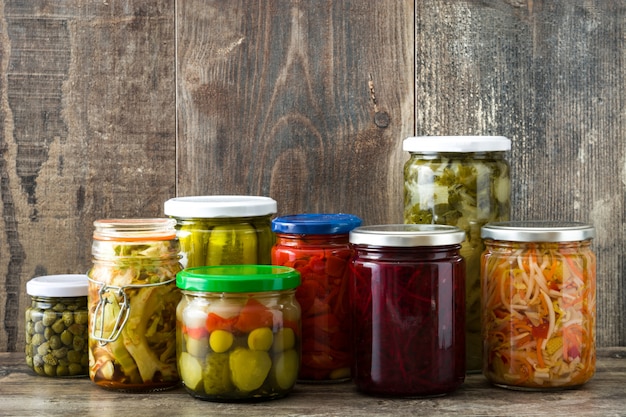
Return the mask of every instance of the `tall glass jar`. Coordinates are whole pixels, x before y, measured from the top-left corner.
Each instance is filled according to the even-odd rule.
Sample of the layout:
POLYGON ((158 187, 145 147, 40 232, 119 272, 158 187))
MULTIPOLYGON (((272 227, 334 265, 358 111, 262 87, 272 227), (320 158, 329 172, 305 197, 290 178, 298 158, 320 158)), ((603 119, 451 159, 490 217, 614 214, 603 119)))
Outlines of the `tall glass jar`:
POLYGON ((339 382, 349 380, 352 361, 351 326, 349 308, 349 262, 353 253, 349 240, 349 232, 363 222, 357 215, 340 214, 302 214, 278 217, 272 221, 272 229, 276 234, 277 240, 272 250, 272 264, 296 268, 300 273, 302 282, 296 292, 296 297, 302 309, 302 361, 299 376, 300 381, 327 382, 339 382))
POLYGON ((526 390, 544 390, 579 387, 595 374, 596 258, 591 249, 591 242, 596 230, 588 224, 568 222, 528 221, 490 223, 482 228, 482 235, 485 239, 486 249, 482 258, 482 299, 483 309, 482 322, 484 342, 484 374, 491 383, 502 387, 526 390))
POLYGON ((443 224, 456 226, 465 231, 466 237, 460 252, 467 262, 466 275, 466 365, 468 373, 480 372, 482 365, 480 322, 480 256, 484 249, 480 234, 481 227, 488 222, 510 220, 510 182, 509 165, 505 158, 505 152, 511 149, 511 141, 503 136, 435 136, 431 137, 411 137, 404 140, 403 149, 411 154, 404 167, 404 224, 443 224))
POLYGON ((36 277, 27 282, 26 288, 31 300, 30 306, 25 310, 25 352, 27 365, 38 375, 53 377, 75 377, 88 375, 88 326, 87 297, 88 285, 87 276, 83 274, 65 274, 63 275, 51 275, 36 277))
POLYGON ((213 265, 254 264, 271 264, 270 252, 275 239, 271 229, 270 220, 277 210, 277 202, 269 197, 258 196, 218 195, 216 196, 201 196, 179 197, 167 200, 164 205, 165 214, 177 220, 178 235, 180 242, 183 268, 213 265))
POLYGON ((458 252, 465 233, 454 226, 434 225, 382 225, 355 228, 350 234, 350 242, 354 244, 356 254, 352 262, 353 277, 351 291, 355 357, 353 378, 359 391, 371 395, 401 397, 418 397, 444 395, 453 391, 463 383, 465 375, 464 286, 465 262, 458 252))
POLYGON ((100 387, 123 391, 158 391, 178 386, 180 381, 176 365, 176 309, 181 297, 175 281, 177 272, 181 270, 178 240, 176 238, 175 219, 111 219, 95 221, 92 247, 93 265, 89 272, 89 346, 90 364, 89 375, 92 381, 100 387))
POLYGON ((295 297, 295 289, 300 283, 300 274, 293 268, 269 265, 231 265, 187 268, 177 274, 177 284, 184 294, 177 308, 177 349, 178 365, 185 388, 193 397, 205 400, 223 402, 248 402, 281 398, 291 392, 296 382, 300 361, 301 332, 300 309, 295 297))

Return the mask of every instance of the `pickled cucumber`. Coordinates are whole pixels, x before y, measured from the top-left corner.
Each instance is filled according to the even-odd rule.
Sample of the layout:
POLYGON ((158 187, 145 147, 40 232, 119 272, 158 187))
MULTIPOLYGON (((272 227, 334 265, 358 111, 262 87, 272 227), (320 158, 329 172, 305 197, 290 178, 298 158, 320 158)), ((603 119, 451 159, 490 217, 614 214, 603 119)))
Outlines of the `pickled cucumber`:
POLYGON ((250 350, 243 348, 238 348, 231 353, 229 362, 231 373, 231 377, 232 381, 237 388, 242 391, 247 392, 255 390, 261 387, 267 377, 272 366, 272 361, 267 351, 250 350))
POLYGON ((233 224, 214 227, 211 231, 208 244, 206 261, 206 265, 257 264, 257 241, 256 230, 250 225, 245 223, 243 224, 233 224))
POLYGON ((206 358, 206 365, 202 373, 205 393, 209 395, 217 395, 230 393, 233 388, 230 377, 230 373, 229 354, 225 353, 209 353, 206 358))
POLYGON ((186 387, 194 391, 199 390, 203 379, 203 369, 202 364, 199 359, 186 352, 181 352, 178 363, 180 375, 186 387))

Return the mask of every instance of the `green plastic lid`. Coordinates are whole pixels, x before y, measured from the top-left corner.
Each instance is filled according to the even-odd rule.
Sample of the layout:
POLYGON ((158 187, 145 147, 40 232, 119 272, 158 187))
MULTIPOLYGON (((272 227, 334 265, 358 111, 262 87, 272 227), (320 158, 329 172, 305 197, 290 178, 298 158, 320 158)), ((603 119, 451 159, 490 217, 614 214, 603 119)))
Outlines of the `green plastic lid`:
POLYGON ((269 265, 218 265, 187 268, 178 273, 176 279, 177 286, 182 290, 204 292, 229 292, 236 293, 277 291, 296 288, 300 283, 300 273, 292 267, 269 265))

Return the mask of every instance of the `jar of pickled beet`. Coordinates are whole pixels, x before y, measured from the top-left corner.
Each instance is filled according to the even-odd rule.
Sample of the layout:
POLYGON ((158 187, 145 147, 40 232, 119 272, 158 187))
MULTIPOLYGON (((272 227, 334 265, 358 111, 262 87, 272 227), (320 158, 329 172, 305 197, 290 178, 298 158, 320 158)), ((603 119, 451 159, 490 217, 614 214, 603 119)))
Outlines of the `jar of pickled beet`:
POLYGON ((216 196, 198 196, 171 198, 164 203, 164 213, 177 221, 177 234, 180 242, 183 267, 191 267, 211 265, 251 264, 271 264, 271 249, 275 240, 270 224, 271 218, 277 211, 277 202, 269 197, 258 196, 218 195, 216 196))
POLYGON ((484 342, 484 374, 491 383, 501 387, 524 390, 546 390, 578 387, 591 379, 595 372, 596 351, 595 338, 596 304, 596 257, 590 247, 596 231, 590 224, 572 222, 534 221, 488 223, 481 230, 487 247, 482 257, 482 322, 484 342))
POLYGON ((176 309, 181 297, 175 281, 177 272, 181 270, 178 239, 176 239, 175 220, 162 218, 149 219, 109 219, 95 221, 92 248, 93 267, 88 271, 89 283, 88 302, 89 312, 89 376, 96 385, 109 389, 123 391, 159 391, 179 386, 180 380, 176 364, 176 309))
POLYGON ((26 289, 31 301, 25 312, 25 349, 26 363, 36 374, 51 377, 75 377, 88 375, 88 348, 87 276, 79 274, 37 276, 26 283, 26 289))
POLYGON ((353 253, 349 240, 349 232, 363 223, 359 217, 349 214, 300 214, 279 217, 272 220, 272 229, 276 234, 276 243, 272 250, 272 264, 293 267, 301 273, 301 284, 296 291, 296 298, 302 309, 302 357, 299 377, 300 381, 327 382, 349 381, 352 362, 351 326, 349 308, 349 263, 353 253))
POLYGON ((188 268, 178 273, 177 284, 184 294, 176 312, 177 321, 176 330, 178 366, 185 389, 193 397, 204 400, 223 402, 246 402, 281 398, 290 393, 296 382, 300 361, 301 330, 300 309, 295 297, 295 288, 300 284, 300 274, 293 268, 268 265, 232 265, 188 268))
POLYGON ((482 371, 482 361, 480 323, 480 257, 484 249, 479 229, 488 222, 510 220, 510 167, 504 156, 511 147, 511 142, 508 138, 497 136, 431 136, 427 137, 411 137, 404 140, 403 149, 411 154, 404 166, 404 224, 440 224, 456 226, 463 230, 466 236, 460 251, 466 262, 466 365, 468 374, 482 371))
POLYGON ((443 395, 452 392, 465 381, 465 333, 464 329, 465 301, 464 285, 465 263, 459 252, 465 233, 454 226, 438 225, 379 225, 355 228, 350 234, 350 242, 354 245, 355 253, 351 266, 353 274, 351 292, 355 357, 353 378, 359 391, 370 395, 396 397, 423 397, 443 395))

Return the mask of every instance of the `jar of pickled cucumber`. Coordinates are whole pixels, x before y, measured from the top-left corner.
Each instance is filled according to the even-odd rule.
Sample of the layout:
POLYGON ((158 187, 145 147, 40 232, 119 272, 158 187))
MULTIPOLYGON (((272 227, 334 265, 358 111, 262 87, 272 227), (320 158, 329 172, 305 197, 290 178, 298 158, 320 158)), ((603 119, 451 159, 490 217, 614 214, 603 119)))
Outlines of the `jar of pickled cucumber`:
POLYGON ((595 372, 596 351, 595 338, 596 306, 596 258, 591 248, 591 241, 595 235, 595 229, 589 224, 570 222, 530 221, 488 223, 481 230, 486 243, 486 249, 482 257, 482 320, 484 343, 483 373, 490 382, 501 387, 524 390, 546 390, 578 387, 591 379, 595 372))
POLYGON ((271 264, 270 252, 275 239, 270 223, 272 215, 277 212, 277 202, 269 197, 257 196, 219 195, 217 196, 196 196, 171 198, 164 203, 164 213, 177 221, 178 236, 180 241, 183 267, 191 267, 211 265, 251 264, 271 264))
POLYGON ((351 320, 349 309, 349 282, 350 276, 349 263, 353 254, 352 248, 349 242, 349 232, 363 223, 359 217, 349 214, 338 213, 334 214, 313 213, 278 217, 272 220, 272 230, 276 233, 277 239, 272 251, 272 264, 292 267, 300 272, 302 282, 296 291, 296 298, 301 306, 303 331, 302 346, 302 356, 299 380, 318 382, 340 382, 349 380, 352 363, 351 320))
POLYGON ((459 252, 465 233, 456 227, 444 225, 399 225, 360 226, 350 232, 350 242, 354 245, 355 255, 352 260, 351 301, 353 321, 354 373, 353 378, 359 391, 370 395, 394 397, 426 397, 443 395, 453 392, 464 382, 465 372, 465 295, 464 291, 465 263, 459 252))
POLYGON ((177 275, 177 284, 184 294, 176 312, 177 324, 176 349, 180 374, 185 388, 193 397, 211 401, 234 402, 265 400, 283 397, 290 393, 296 382, 300 363, 301 333, 300 308, 295 297, 295 289, 300 283, 300 275, 294 268, 266 265, 233 265, 187 268, 177 275))
POLYGON ((27 282, 26 289, 31 301, 30 305, 25 312, 25 334, 26 338, 25 351, 27 365, 38 375, 54 377, 75 377, 88 375, 88 323, 87 300, 88 283, 86 275, 71 274, 36 277, 27 282))
POLYGON ((510 220, 510 167, 504 156, 511 147, 509 138, 497 136, 432 136, 428 137, 411 137, 404 140, 403 149, 411 154, 404 166, 404 224, 440 224, 456 226, 465 232, 465 240, 462 244, 461 253, 467 262, 466 275, 466 365, 469 373, 480 372, 482 368, 480 321, 480 257, 484 249, 480 233, 481 227, 488 222, 510 220))
POLYGON ((179 248, 175 227, 175 220, 163 218, 148 219, 111 219, 95 221, 92 247, 93 267, 88 271, 89 283, 88 301, 89 311, 89 376, 94 383, 101 387, 121 391, 147 392, 163 390, 179 386, 180 380, 176 364, 176 309, 182 295, 176 286, 176 273, 181 270, 179 248))

